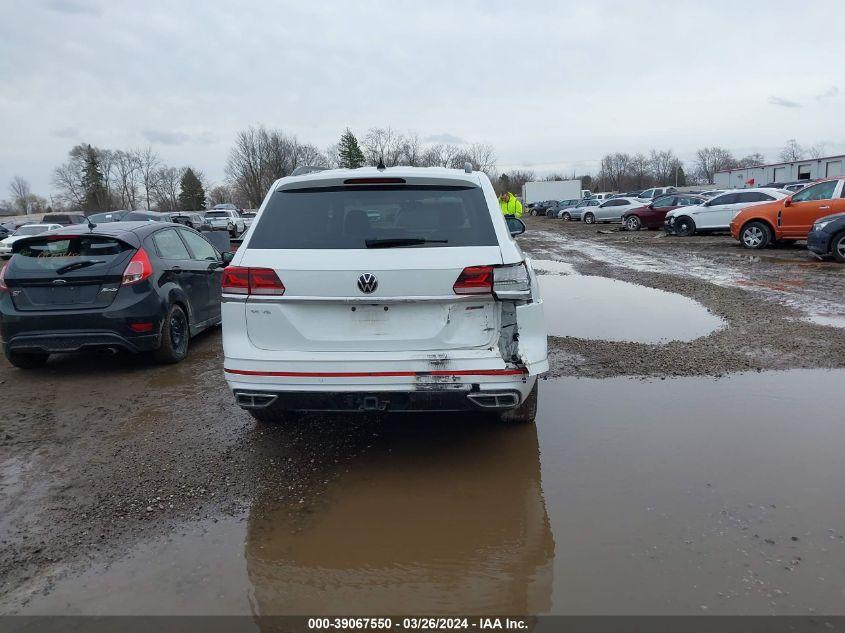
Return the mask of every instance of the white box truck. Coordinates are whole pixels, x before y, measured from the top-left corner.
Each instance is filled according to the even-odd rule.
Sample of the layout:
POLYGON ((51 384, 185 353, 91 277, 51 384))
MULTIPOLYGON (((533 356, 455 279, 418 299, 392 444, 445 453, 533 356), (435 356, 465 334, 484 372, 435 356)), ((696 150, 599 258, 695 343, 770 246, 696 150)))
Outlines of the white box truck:
POLYGON ((580 180, 576 179, 574 180, 556 181, 536 181, 526 182, 523 186, 522 192, 523 204, 527 204, 551 200, 559 201, 564 200, 580 200, 583 196, 580 180))

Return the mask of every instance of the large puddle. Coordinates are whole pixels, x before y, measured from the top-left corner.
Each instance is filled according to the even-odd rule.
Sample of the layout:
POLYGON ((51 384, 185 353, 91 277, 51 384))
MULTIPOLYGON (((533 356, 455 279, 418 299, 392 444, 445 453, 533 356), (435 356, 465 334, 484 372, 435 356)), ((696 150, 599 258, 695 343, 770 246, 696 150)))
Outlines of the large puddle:
POLYGON ((36 595, 24 611, 31 613, 97 613, 396 614, 699 614, 845 614, 845 462, 842 458, 845 428, 830 396, 840 391, 845 371, 799 370, 786 372, 742 374, 718 379, 562 379, 542 382, 537 426, 510 427, 477 418, 437 416, 391 417, 379 423, 369 451, 348 463, 348 472, 295 508, 279 508, 271 490, 242 517, 187 526, 167 539, 142 545, 116 564, 60 581, 48 595, 36 595))
POLYGON ((543 299, 545 316, 548 333, 554 336, 613 341, 623 341, 656 344, 678 341, 690 341, 709 334, 724 326, 724 321, 697 302, 681 295, 603 277, 578 275, 571 272, 571 265, 560 262, 540 260, 533 263, 537 271, 543 299), (542 274, 546 272, 559 274, 542 274))

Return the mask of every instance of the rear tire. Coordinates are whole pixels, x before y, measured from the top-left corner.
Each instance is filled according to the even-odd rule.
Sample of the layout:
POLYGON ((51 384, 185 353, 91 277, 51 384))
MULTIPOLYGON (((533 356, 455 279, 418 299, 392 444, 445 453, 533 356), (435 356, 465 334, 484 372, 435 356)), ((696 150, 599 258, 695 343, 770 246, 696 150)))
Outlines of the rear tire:
POLYGON ((583 220, 585 224, 594 224, 595 222, 595 217, 593 213, 587 213, 583 215, 583 220))
POLYGON ((163 324, 159 348, 153 352, 153 357, 156 362, 170 364, 179 362, 187 356, 190 334, 189 321, 183 309, 178 305, 174 304, 169 309, 163 324))
POLYGON ((772 237, 771 231, 767 224, 757 221, 753 221, 743 226, 740 232, 740 242, 746 248, 755 250, 765 248, 770 244, 772 237))
POLYGON ((499 417, 501 421, 510 424, 530 424, 536 421, 537 406, 539 378, 535 383, 527 398, 517 407, 500 413, 499 417))
POLYGON ((36 369, 44 366, 49 358, 49 353, 25 353, 6 350, 5 355, 9 362, 14 366, 21 369, 36 369))
POLYGON ((836 261, 840 263, 845 263, 845 231, 842 231, 833 237, 831 241, 831 254, 836 261))
POLYGON ((677 218, 674 225, 674 230, 677 235, 683 237, 694 236, 696 229, 694 221, 689 216, 682 216, 677 218))
POLYGON ((570 221, 571 219, 571 214, 567 212, 564 212, 562 215, 562 219, 566 221, 570 221))

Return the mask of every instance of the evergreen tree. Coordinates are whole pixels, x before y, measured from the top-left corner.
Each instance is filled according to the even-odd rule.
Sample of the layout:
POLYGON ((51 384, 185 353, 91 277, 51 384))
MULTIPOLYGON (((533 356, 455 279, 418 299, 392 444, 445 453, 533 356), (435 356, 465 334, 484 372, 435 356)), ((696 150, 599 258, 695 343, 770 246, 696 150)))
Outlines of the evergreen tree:
POLYGON ((348 127, 342 136, 341 136, 338 147, 339 166, 343 168, 358 168, 364 165, 365 158, 356 138, 348 127))
POLYGON ((687 186, 687 181, 684 170, 682 166, 678 166, 677 173, 677 186, 687 186))
POLYGON ((106 210, 108 196, 98 155, 97 150, 90 145, 84 146, 83 155, 82 182, 84 194, 84 202, 85 210, 92 211, 105 211, 106 210))
POLYGON ((206 203, 206 195, 199 179, 191 168, 186 168, 181 179, 180 188, 180 192, 178 198, 180 208, 184 211, 191 211, 205 209, 206 203))

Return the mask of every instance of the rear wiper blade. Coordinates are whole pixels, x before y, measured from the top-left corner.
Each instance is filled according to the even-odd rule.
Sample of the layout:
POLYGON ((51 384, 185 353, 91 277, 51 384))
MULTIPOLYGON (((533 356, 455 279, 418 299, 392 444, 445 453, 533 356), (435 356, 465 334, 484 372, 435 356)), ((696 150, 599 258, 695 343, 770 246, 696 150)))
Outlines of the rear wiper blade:
POLYGON ((74 262, 58 268, 55 272, 60 275, 70 271, 94 265, 98 264, 105 263, 105 260, 84 260, 82 261, 74 262))
POLYGON ((406 246, 413 246, 431 243, 448 243, 448 240, 433 240, 421 238, 387 238, 383 239, 371 239, 365 240, 366 248, 386 248, 406 246))

